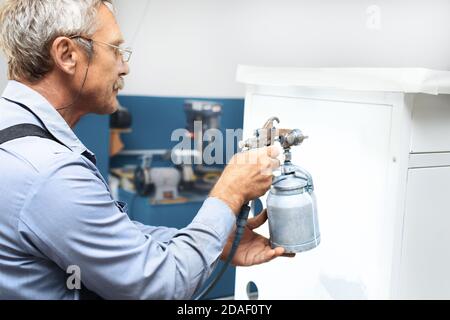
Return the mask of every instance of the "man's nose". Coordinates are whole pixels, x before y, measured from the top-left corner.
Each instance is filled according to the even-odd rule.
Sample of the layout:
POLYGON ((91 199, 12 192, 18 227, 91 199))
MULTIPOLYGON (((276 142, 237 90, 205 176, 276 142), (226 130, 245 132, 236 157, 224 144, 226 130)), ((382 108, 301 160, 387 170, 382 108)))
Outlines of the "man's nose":
POLYGON ((128 62, 124 61, 122 61, 119 72, 120 72, 120 76, 124 76, 128 75, 130 71, 129 64, 128 62))

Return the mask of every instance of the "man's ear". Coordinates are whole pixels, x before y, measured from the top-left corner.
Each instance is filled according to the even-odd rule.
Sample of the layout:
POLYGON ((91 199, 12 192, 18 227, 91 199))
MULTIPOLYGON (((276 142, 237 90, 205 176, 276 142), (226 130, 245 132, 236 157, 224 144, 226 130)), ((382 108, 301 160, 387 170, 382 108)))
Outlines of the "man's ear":
POLYGON ((76 67, 77 63, 80 63, 83 57, 81 54, 80 50, 73 41, 66 37, 57 37, 53 42, 50 51, 51 56, 52 56, 55 66, 64 72, 71 75, 75 74, 76 67))

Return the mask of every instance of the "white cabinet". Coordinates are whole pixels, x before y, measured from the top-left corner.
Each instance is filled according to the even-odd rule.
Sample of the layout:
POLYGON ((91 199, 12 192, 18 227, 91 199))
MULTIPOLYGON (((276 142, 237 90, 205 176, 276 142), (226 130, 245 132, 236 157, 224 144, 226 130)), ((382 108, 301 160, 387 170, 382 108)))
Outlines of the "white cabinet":
POLYGON ((409 170, 405 213, 401 263, 399 275, 398 297, 402 298, 425 299, 450 299, 450 203, 449 199, 450 191, 450 161, 446 167, 440 167, 416 169, 409 170))
MULTIPOLYGON (((310 137, 299 147, 293 148, 293 162, 307 169, 314 179, 318 204, 322 243, 316 248, 292 258, 280 258, 269 263, 253 267, 237 268, 235 298, 247 299, 247 285, 251 280, 258 288, 258 296, 262 299, 382 299, 403 297, 410 298, 450 298, 450 254, 450 160, 450 76, 446 73, 439 73, 439 82, 434 81, 434 73, 428 73, 421 69, 358 70, 338 69, 279 69, 242 67, 238 74, 238 80, 247 84, 247 90, 244 120, 244 138, 248 137, 270 117, 279 116, 282 128, 299 128, 310 137), (439 95, 423 94, 422 92, 443 93, 439 95), (415 73, 422 75, 417 80, 413 77, 415 73)), ((267 225, 257 230, 268 236, 267 225)))

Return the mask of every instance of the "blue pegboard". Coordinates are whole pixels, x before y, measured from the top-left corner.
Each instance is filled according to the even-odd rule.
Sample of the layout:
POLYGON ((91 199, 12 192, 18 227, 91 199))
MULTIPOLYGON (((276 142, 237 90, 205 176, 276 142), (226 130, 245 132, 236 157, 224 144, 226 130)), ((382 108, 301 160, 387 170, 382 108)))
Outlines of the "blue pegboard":
POLYGON ((126 146, 126 150, 149 149, 172 149, 178 142, 171 141, 171 137, 173 130, 186 127, 186 119, 184 111, 184 100, 202 100, 215 101, 223 105, 223 110, 221 118, 221 131, 225 135, 225 129, 242 129, 243 123, 244 99, 210 99, 192 98, 188 99, 180 98, 152 97, 136 96, 119 96, 120 103, 130 111, 133 117, 132 132, 122 134, 122 139, 126 146))

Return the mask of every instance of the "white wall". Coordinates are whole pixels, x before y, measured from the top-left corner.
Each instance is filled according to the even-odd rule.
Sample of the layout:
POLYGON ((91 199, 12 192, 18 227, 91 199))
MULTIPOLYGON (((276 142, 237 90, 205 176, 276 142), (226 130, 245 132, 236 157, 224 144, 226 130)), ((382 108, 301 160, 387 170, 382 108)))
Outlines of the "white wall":
POLYGON ((274 66, 327 67, 422 67, 450 70, 450 0, 272 0, 150 0, 146 11, 147 0, 117 0, 119 20, 125 35, 132 43, 134 54, 125 92, 130 94, 220 96, 243 96, 244 88, 235 82, 236 65, 243 64, 274 66), (380 28, 366 11, 370 5, 377 5, 380 10, 380 28), (144 15, 145 20, 137 33, 138 25, 144 15))
MULTIPOLYGON (((450 1, 444 0, 221 0, 116 0, 119 22, 127 39, 135 50, 131 62, 131 73, 127 78, 125 94, 183 96, 241 97, 244 93, 244 87, 234 81, 237 64, 274 66, 325 67, 422 67, 450 70, 450 1), (380 10, 380 28, 366 11, 370 5, 377 5, 380 10)), ((3 59, 0 65, 0 86, 6 81, 3 59)))

